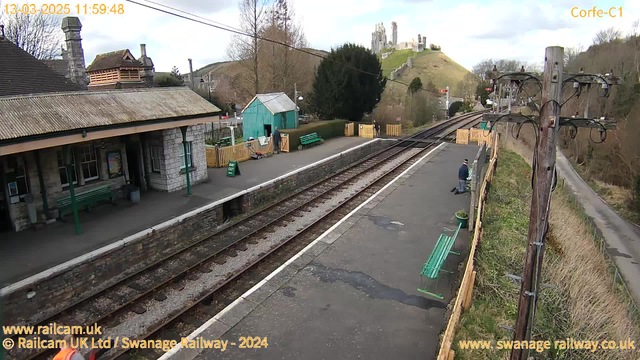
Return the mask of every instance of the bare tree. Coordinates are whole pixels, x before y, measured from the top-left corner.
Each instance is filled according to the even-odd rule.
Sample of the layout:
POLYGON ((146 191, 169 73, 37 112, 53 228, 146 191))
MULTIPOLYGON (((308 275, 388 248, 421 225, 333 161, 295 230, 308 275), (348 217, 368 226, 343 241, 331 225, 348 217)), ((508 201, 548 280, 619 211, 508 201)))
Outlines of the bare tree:
POLYGON ((284 91, 293 97, 293 84, 297 83, 301 88, 312 81, 313 70, 310 55, 295 51, 288 47, 304 48, 308 46, 301 26, 294 21, 295 12, 287 0, 278 0, 273 4, 269 14, 269 20, 262 33, 262 37, 279 43, 264 41, 260 44, 262 74, 265 80, 260 81, 264 84, 268 84, 267 89, 271 91, 284 91))
POLYGON ((471 73, 467 73, 462 80, 458 83, 457 88, 457 95, 461 97, 466 101, 470 101, 474 99, 475 95, 475 91, 478 83, 478 78, 475 74, 471 73))
POLYGON ((4 14, 0 15, 0 23, 4 23, 5 27, 5 37, 22 49, 38 59, 53 59, 61 55, 62 33, 60 30, 60 19, 53 15, 39 13, 34 15, 30 14, 17 13, 15 14, 4 14))
POLYGON ((227 50, 228 56, 233 60, 239 61, 242 65, 250 71, 250 75, 245 77, 244 79, 252 89, 244 89, 248 92, 253 91, 255 95, 260 92, 259 75, 259 42, 258 38, 260 35, 264 26, 265 8, 265 0, 239 0, 240 20, 240 27, 242 31, 252 36, 235 35, 227 50))
POLYGON ((637 20, 632 23, 632 27, 628 38, 632 45, 633 43, 634 63, 638 83, 640 83, 640 34, 639 32, 640 20, 637 20))
POLYGON ((578 45, 574 47, 569 47, 565 48, 564 57, 564 63, 565 67, 570 65, 577 58, 579 54, 583 52, 584 50, 583 46, 579 44, 580 45, 578 45))
POLYGON ((593 44, 598 45, 606 43, 610 43, 622 39, 622 32, 612 27, 609 28, 598 31, 593 39, 593 44))
POLYGON ((487 78, 487 72, 489 72, 493 69, 494 61, 493 59, 485 59, 476 64, 472 69, 472 73, 476 75, 482 79, 482 80, 486 80, 487 78))

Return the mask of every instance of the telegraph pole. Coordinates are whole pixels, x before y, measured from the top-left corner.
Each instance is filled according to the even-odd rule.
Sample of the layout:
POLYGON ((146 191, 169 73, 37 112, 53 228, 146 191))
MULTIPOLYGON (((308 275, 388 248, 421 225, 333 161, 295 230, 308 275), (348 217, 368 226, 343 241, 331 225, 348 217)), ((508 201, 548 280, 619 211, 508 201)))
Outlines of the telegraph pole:
MULTIPOLYGON (((539 283, 544 250, 545 237, 548 226, 548 220, 556 157, 556 146, 560 124, 560 105, 562 101, 563 47, 546 47, 542 97, 536 146, 537 159, 535 159, 533 190, 530 213, 530 221, 528 233, 528 242, 518 304, 518 312, 515 326, 514 341, 523 341, 529 339, 533 328, 535 312, 539 293, 539 283)), ((528 356, 528 350, 513 349, 509 360, 526 360, 528 356)))

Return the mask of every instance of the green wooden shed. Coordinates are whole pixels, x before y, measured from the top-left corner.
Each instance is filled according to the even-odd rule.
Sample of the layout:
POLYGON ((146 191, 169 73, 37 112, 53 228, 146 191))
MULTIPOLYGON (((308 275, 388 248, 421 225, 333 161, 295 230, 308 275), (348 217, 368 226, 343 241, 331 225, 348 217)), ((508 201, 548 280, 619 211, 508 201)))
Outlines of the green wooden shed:
POLYGON ((298 121, 296 117, 296 104, 283 92, 277 92, 277 93, 259 94, 254 97, 243 110, 243 137, 246 142, 249 137, 257 138, 261 136, 270 136, 277 126, 278 129, 292 129, 297 127, 298 121))

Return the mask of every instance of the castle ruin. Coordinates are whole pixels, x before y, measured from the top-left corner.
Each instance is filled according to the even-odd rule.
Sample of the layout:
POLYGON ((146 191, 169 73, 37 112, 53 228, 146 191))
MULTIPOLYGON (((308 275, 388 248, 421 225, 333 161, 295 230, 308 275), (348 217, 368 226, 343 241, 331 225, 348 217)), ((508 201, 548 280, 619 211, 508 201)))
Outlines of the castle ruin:
POLYGON ((376 54, 380 54, 383 48, 387 47, 387 40, 386 31, 384 26, 382 22, 375 25, 375 30, 372 34, 371 49, 372 53, 376 54))

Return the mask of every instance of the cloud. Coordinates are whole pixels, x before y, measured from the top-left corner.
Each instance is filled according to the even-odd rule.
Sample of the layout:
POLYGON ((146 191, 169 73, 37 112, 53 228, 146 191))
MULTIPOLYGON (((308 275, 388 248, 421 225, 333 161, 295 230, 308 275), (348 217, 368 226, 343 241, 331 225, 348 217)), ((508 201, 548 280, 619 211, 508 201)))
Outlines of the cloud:
MULTIPOLYGON (((588 48, 597 30, 613 26, 625 32, 629 30, 632 21, 640 18, 640 0, 604 0, 599 2, 599 7, 622 6, 625 14, 622 18, 594 19, 573 18, 569 10, 575 6, 586 9, 594 7, 590 0, 551 0, 518 2, 502 0, 461 3, 450 1, 384 0, 292 0, 297 20, 302 26, 311 47, 327 50, 347 42, 370 46, 371 34, 376 23, 383 22, 387 30, 387 37, 391 37, 391 21, 398 22, 398 41, 416 39, 418 33, 427 37, 427 42, 441 45, 444 52, 457 62, 469 69, 483 58, 512 58, 530 62, 541 62, 546 46, 559 45, 567 47, 581 44, 588 48)), ((226 49, 231 39, 230 33, 165 14, 121 0, 104 0, 105 5, 124 4, 124 15, 79 15, 83 25, 82 36, 87 66, 99 53, 129 48, 135 56, 139 56, 139 43, 147 43, 147 53, 153 59, 157 71, 169 71, 175 64, 183 73, 188 71, 188 58, 193 58, 194 70, 212 62, 227 60, 226 49)), ((237 0, 153 0, 236 28, 239 23, 237 0)), ((78 0, 69 0, 72 9, 85 3, 78 0)), ((35 4, 46 4, 49 0, 30 0, 35 4)))

